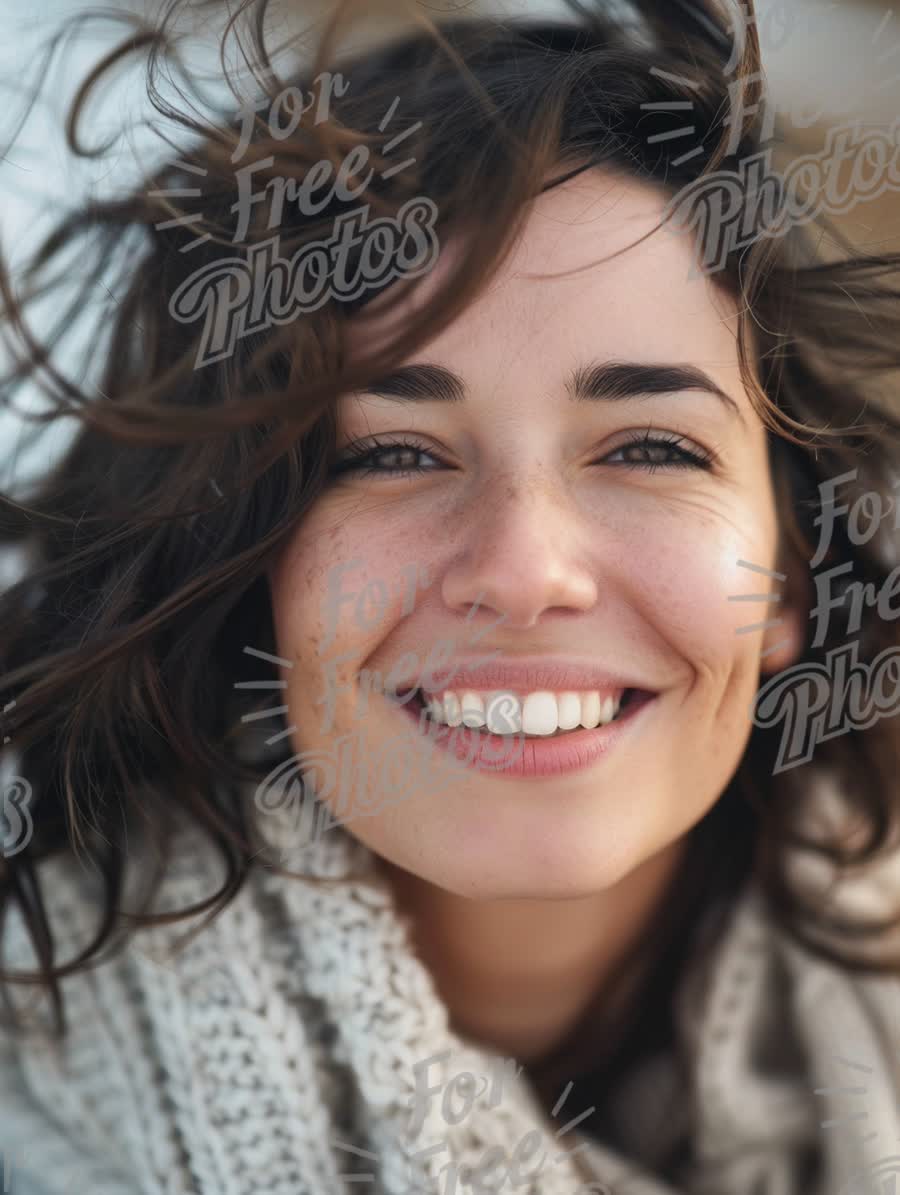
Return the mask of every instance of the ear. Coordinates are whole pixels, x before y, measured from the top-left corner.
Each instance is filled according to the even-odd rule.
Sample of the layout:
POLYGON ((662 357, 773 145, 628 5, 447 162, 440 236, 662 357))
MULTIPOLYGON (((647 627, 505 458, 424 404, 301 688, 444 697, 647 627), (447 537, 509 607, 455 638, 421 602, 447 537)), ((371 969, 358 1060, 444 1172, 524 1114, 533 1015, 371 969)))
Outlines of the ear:
POLYGON ((783 581, 773 579, 771 592, 774 599, 766 607, 765 621, 773 623, 764 632, 761 644, 760 672, 764 675, 772 675, 798 662, 802 656, 806 646, 812 602, 812 588, 806 563, 792 553, 779 552, 779 562, 775 568, 787 578, 783 581))

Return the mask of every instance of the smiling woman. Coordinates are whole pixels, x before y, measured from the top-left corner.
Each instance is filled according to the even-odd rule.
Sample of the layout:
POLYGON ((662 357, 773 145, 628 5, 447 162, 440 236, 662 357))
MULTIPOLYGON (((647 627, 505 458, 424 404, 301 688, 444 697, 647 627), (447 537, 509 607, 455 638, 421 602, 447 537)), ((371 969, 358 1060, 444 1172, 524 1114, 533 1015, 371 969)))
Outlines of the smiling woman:
MULTIPOLYGON (((736 151, 727 155, 731 44, 726 10, 713 2, 585 6, 572 0, 572 22, 425 19, 366 49, 340 55, 329 32, 309 73, 282 81, 265 52, 265 3, 244 3, 262 95, 213 129, 180 115, 197 136, 134 194, 69 216, 27 273, 23 297, 0 272, 6 317, 20 348, 3 393, 39 381, 55 416, 84 422, 71 450, 49 475, 3 500, 5 536, 28 549, 22 579, 1 597, 5 728, 33 801, 16 805, 20 835, 0 864, 5 920, 0 957, 13 1034, 0 1038, 0 1143, 22 1159, 16 1191, 301 1193, 524 1190, 535 1195, 823 1195, 878 1190, 896 1174, 900 1076, 893 1034, 900 997, 897 723, 856 717, 861 691, 844 658, 866 669, 895 649, 896 630, 877 602, 829 600, 827 628, 811 624, 818 564, 883 593, 891 575, 891 544, 859 523, 859 510, 890 510, 900 461, 900 419, 874 392, 879 373, 900 367, 900 312, 893 257, 822 258, 803 227, 745 242, 710 273, 693 232, 669 221, 672 197, 759 152, 758 45, 751 31, 738 63, 747 101, 736 151), (55 254, 93 228, 97 264, 134 228, 148 241, 123 284, 95 397, 51 367, 58 342, 33 339, 22 311, 55 254), (288 315, 277 297, 286 259, 318 263, 316 304, 288 315), (412 207, 438 217, 414 253, 382 233, 412 207), (806 704, 808 754, 782 768, 780 730, 806 704), (315 78, 342 79, 319 108, 282 98, 311 95, 315 78), (690 105, 697 146, 665 152, 690 105), (172 297, 191 294, 191 321, 172 297)), ((127 41, 171 54, 166 21, 127 41)))
MULTIPOLYGON (((329 561, 356 560, 360 577, 394 572, 416 559, 436 581, 409 614, 396 607, 370 628, 347 623, 335 649, 345 661, 344 702, 328 734, 349 734, 355 715, 350 675, 362 660, 385 671, 398 656, 449 635, 477 607, 472 625, 494 623, 480 646, 495 653, 488 681, 462 652, 430 695, 464 707, 506 686, 521 702, 521 727, 528 739, 566 733, 528 746, 520 766, 490 780, 471 772, 441 799, 371 817, 354 830, 376 853, 444 890, 479 899, 594 898, 596 923, 571 955, 592 962, 587 987, 615 968, 624 939, 638 936, 685 850, 685 834, 723 793, 746 748, 762 651, 771 672, 795 662, 803 646, 800 603, 782 602, 778 623, 752 636, 737 634, 747 613, 726 598, 742 589, 741 559, 775 570, 778 530, 764 428, 742 384, 736 347, 736 310, 705 276, 688 281, 693 247, 686 237, 647 239, 618 257, 614 251, 658 224, 664 199, 647 183, 619 181, 598 167, 546 192, 534 204, 516 247, 486 290, 409 361, 360 392, 340 397, 333 481, 274 562, 271 582, 277 653, 293 662, 286 694, 293 724, 310 729, 325 678, 317 651, 329 561), (627 688, 651 698, 628 706, 614 728, 559 725, 567 693, 620 697, 627 688), (627 931, 611 896, 620 886, 648 887, 627 931), (539 788, 510 782, 538 774, 552 781, 539 788), (633 793, 642 793, 642 819, 633 818, 633 793), (551 669, 561 674, 553 685, 537 677, 551 669)), ((562 1030, 571 1014, 571 989, 563 1012, 544 998, 532 1041, 507 1018, 509 1045, 532 1055, 562 1030)), ((377 301, 351 323, 348 352, 385 340, 377 301)), ((428 276, 399 314, 410 323, 453 266, 455 246, 448 245, 442 265, 428 276)), ((389 731, 397 712, 384 706, 368 716, 369 750, 389 731)), ((521 994, 521 966, 507 964, 507 999, 521 994)), ((447 946, 442 964, 479 984, 490 977, 456 965, 447 946)), ((570 916, 558 906, 557 941, 565 935, 570 916)), ((304 746, 327 749, 306 730, 297 736, 304 746)), ((530 969, 544 971, 544 955, 538 950, 530 969)))

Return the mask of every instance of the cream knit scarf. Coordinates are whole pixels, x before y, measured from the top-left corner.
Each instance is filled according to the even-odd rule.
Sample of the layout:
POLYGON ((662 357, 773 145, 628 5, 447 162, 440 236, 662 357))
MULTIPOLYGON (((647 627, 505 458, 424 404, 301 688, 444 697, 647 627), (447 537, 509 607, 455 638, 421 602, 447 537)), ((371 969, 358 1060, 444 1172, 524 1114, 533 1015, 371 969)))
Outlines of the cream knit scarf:
MULTIPOLYGON (((484 1190, 539 1195, 675 1195, 646 1165, 665 1131, 652 1113, 678 1080, 669 1053, 631 1075, 616 1096, 617 1117, 630 1144, 627 1158, 582 1134, 562 1103, 549 1119, 515 1063, 457 1038, 428 973, 408 947, 407 931, 363 846, 340 826, 291 858, 294 880, 258 868, 229 908, 176 952, 173 947, 200 918, 139 932, 131 948, 63 982, 71 1028, 66 1044, 4 1037, 0 1083, 0 1146, 12 1168, 13 1195, 413 1195, 476 1195, 484 1190)), ((801 951, 767 920, 754 882, 745 887, 718 951, 694 964, 675 997, 679 1035, 691 1061, 682 1101, 692 1127, 693 1159, 679 1184, 677 1195, 895 1195, 900 1166, 900 982, 832 967, 801 951), (821 1160, 817 1178, 806 1170, 811 1154, 821 1160)), ((69 860, 48 860, 51 918, 62 958, 70 958, 96 927, 96 877, 69 860)), ((211 849, 185 827, 155 909, 179 909, 213 893, 220 871, 211 849)), ((9 918, 5 965, 31 964, 20 921, 9 918)))

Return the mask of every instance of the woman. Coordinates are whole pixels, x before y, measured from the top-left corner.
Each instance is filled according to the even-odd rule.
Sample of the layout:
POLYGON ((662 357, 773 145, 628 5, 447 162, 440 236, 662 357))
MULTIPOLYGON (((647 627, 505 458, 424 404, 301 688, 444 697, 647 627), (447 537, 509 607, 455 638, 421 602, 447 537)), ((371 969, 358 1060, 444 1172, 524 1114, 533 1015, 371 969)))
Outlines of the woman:
MULTIPOLYGON (((2 291, 21 354, 5 390, 40 379, 54 420, 82 421, 62 461, 29 489, 4 498, 7 541, 25 548, 21 579, 3 595, 5 732, 29 796, 3 865, 5 993, 9 996, 0 1122, 16 1191, 160 1192, 525 1191, 798 1195, 885 1190, 897 1171, 897 1019, 896 734, 889 701, 894 645, 890 548, 899 420, 873 393, 878 373, 899 366, 894 256, 823 258, 797 213, 773 232, 773 212, 745 187, 733 212, 734 176, 764 148, 756 33, 711 4, 644 4, 632 13, 572 4, 574 22, 426 21, 341 55, 342 5, 310 70, 282 77, 265 47, 265 4, 244 4, 259 92, 216 127, 177 112, 194 136, 132 195, 74 214, 44 247, 28 280, 88 229, 98 270, 130 234, 143 233, 122 270, 96 388, 75 384, 29 330, 7 274, 2 291)), ((159 31, 142 26, 121 48, 166 52, 171 10, 159 31)), ((776 182, 777 212, 801 193, 776 182)), ((94 272, 58 332, 88 299, 94 272)))

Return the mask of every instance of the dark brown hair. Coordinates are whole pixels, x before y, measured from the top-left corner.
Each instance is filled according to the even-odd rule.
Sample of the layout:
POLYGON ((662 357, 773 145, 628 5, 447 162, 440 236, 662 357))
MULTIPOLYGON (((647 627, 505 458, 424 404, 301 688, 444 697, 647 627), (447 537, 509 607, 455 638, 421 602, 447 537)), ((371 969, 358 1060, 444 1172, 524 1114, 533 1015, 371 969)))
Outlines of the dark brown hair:
MULTIPOLYGON (((237 749, 253 699, 235 683, 262 675, 264 664, 241 653, 247 642, 275 651, 265 570, 327 483, 334 454, 334 401, 398 364, 464 310, 506 257, 537 194, 594 165, 616 168, 674 195, 695 180, 746 161, 762 144, 758 43, 751 23, 734 80, 724 73, 733 44, 724 12, 713 0, 637 0, 630 23, 622 10, 570 1, 571 21, 427 19, 420 4, 406 6, 411 23, 351 54, 338 47, 360 5, 339 3, 309 69, 280 77, 265 42, 267 0, 244 0, 223 33, 223 48, 245 25, 251 44, 240 43, 261 97, 276 98, 290 85, 311 96, 324 70, 340 71, 349 86, 334 91, 326 121, 311 106, 287 138, 257 120, 242 163, 273 158, 255 179, 301 179, 323 158, 337 168, 354 146, 369 146, 374 173, 364 195, 373 216, 396 216, 406 202, 424 194, 437 206, 439 240, 458 236, 467 248, 433 299, 381 352, 349 362, 343 332, 377 294, 399 303, 416 281, 395 280, 237 339, 231 354, 195 369, 201 325, 173 319, 169 302, 190 276, 235 257, 237 102, 215 123, 170 106, 155 87, 161 64, 183 70, 172 28, 179 5, 173 0, 155 28, 129 15, 129 36, 84 82, 68 119, 68 142, 79 153, 82 109, 99 80, 128 54, 147 53, 149 93, 157 110, 186 131, 167 158, 126 197, 92 202, 64 216, 39 248, 17 295, 7 268, 0 271, 3 317, 18 355, 1 388, 7 401, 27 381, 45 396, 37 428, 81 422, 72 443, 46 475, 2 496, 4 542, 23 549, 22 576, 1 596, 2 705, 15 701, 3 728, 35 793, 33 836, 26 849, 0 861, 2 908, 22 910, 63 1033, 66 1029, 58 977, 88 965, 117 934, 128 837, 139 832, 157 842, 163 866, 177 810, 201 827, 226 857, 227 881, 207 906, 213 914, 234 897, 252 865, 245 784, 260 777, 237 749), (38 862, 56 852, 86 851, 104 882, 96 939, 78 959, 60 968, 45 916, 38 862), (102 365, 96 387, 81 386, 59 368, 55 355, 111 261, 121 261, 114 307, 89 333, 91 356, 102 365), (58 287, 48 268, 77 244, 84 283, 47 338, 39 339, 25 321, 26 304, 58 287), (737 79, 747 95, 738 147, 728 154, 729 85, 737 79), (666 138, 683 120, 666 102, 691 100, 697 154, 666 138), (402 131, 405 167, 393 173, 389 144, 402 131)), ((738 301, 740 371, 767 430, 782 533, 782 561, 794 584, 806 585, 823 479, 858 470, 841 494, 890 493, 898 462, 898 418, 874 389, 881 374, 900 368, 900 307, 894 274, 900 257, 859 255, 822 219, 730 250, 714 281, 738 301), (822 228, 838 251, 822 256, 822 228)), ((784 866, 786 847, 800 845, 838 864, 871 862, 897 829, 898 733, 884 721, 819 744, 813 763, 839 785, 867 832, 859 845, 804 836, 790 814, 813 780, 810 766, 773 774, 779 731, 754 726, 746 754, 722 798, 696 827, 663 917, 620 976, 642 975, 641 995, 612 1029, 594 1009, 574 1036, 583 1070, 597 1078, 594 1101, 616 1073, 666 1035, 668 996, 702 911, 720 910, 719 928, 742 879, 755 869, 778 922, 812 948, 846 966, 900 971, 900 960, 858 958, 850 948, 867 927, 836 923, 792 884, 784 866), (825 925, 843 944, 826 945, 815 933, 825 925), (598 1040, 585 1050, 589 1024, 598 1040)), ((286 202, 277 229, 285 259, 323 237, 358 203, 334 195, 315 217, 286 202)), ((879 536, 860 546, 839 521, 828 563, 851 562, 853 578, 881 587, 890 571, 879 536)), ((859 659, 870 662, 896 639, 892 626, 867 608, 859 636, 859 659)), ((823 646, 806 645, 803 661, 816 662, 847 638, 846 618, 834 617, 823 646)), ((260 204, 243 240, 248 246, 270 237, 260 204)), ((574 1063, 570 1041, 545 1068, 544 1080, 574 1063)))

